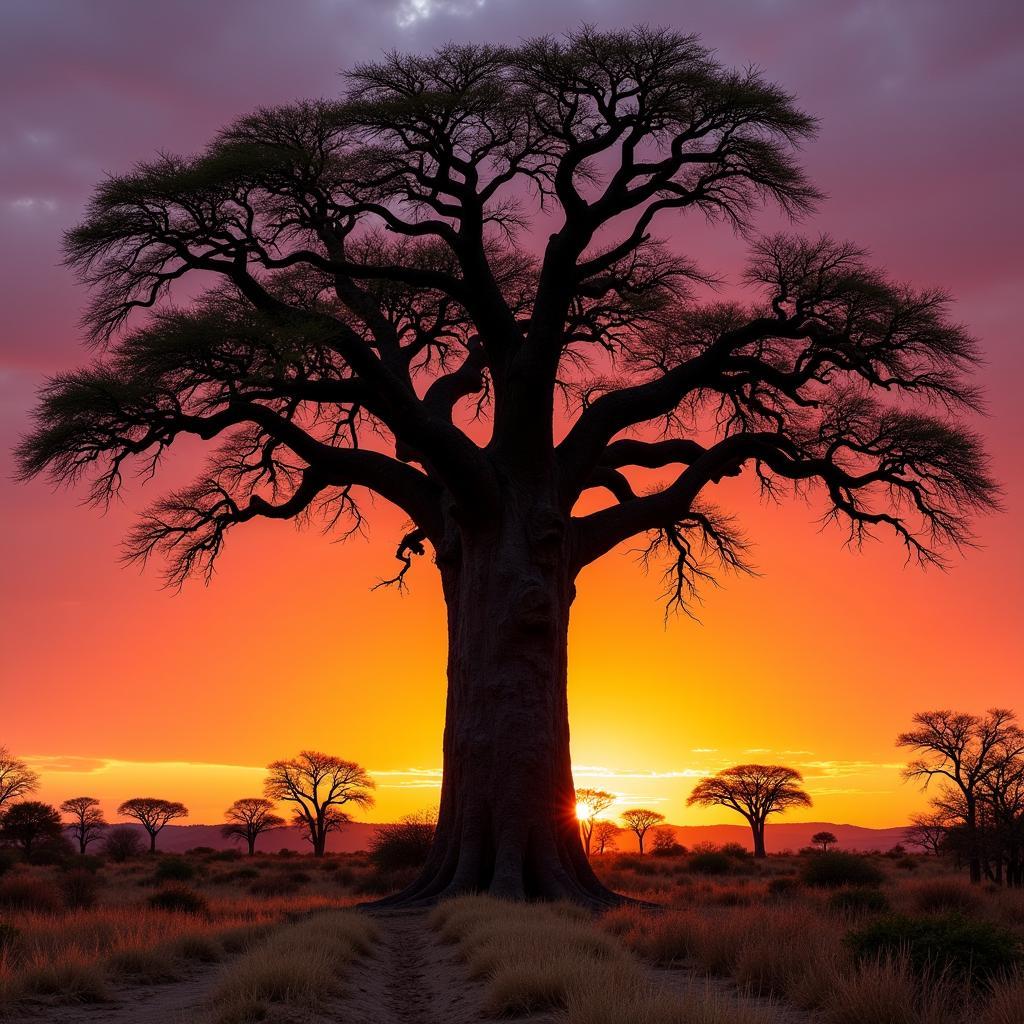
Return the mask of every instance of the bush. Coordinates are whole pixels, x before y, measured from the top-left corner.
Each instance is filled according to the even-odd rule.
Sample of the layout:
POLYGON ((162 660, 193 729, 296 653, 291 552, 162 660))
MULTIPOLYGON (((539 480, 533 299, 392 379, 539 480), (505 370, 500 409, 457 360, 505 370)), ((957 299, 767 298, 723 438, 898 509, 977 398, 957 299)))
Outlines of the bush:
POLYGON ((208 901, 199 893, 187 887, 178 885, 173 885, 164 888, 150 896, 147 902, 154 909, 194 914, 198 915, 208 913, 208 901))
POLYGON ((73 860, 67 864, 68 870, 85 870, 95 874, 98 872, 103 865, 103 859, 99 856, 87 854, 81 855, 75 855, 73 860))
POLYGON ((59 909, 62 902, 59 892, 49 880, 29 871, 21 870, 7 875, 0 879, 0 908, 48 913, 59 909))
POLYGON ((768 883, 766 889, 767 895, 771 898, 780 900, 793 898, 801 891, 801 885, 798 879, 790 876, 772 878, 768 883))
POLYGON ((197 874, 196 867, 186 859, 178 856, 165 856, 160 859, 153 876, 156 882, 184 882, 191 881, 197 874))
POLYGON ((718 851, 709 851, 693 855, 688 864, 689 871, 700 874, 713 875, 727 874, 734 868, 733 859, 726 854, 718 851))
POLYGON ((223 850, 215 851, 207 858, 212 862, 232 862, 241 859, 242 855, 241 851, 234 849, 225 849, 223 850))
POLYGON ((1024 951, 1017 936, 1006 928, 986 922, 973 921, 960 915, 919 918, 898 915, 885 918, 850 933, 846 939, 858 960, 870 960, 885 957, 905 956, 917 974, 946 972, 965 981, 984 981, 1024 963, 1024 951))
POLYGON ((128 826, 121 826, 110 829, 106 834, 103 845, 103 851, 107 858, 116 863, 121 863, 138 856, 144 851, 145 845, 141 835, 134 829, 128 826))
POLYGON ((388 872, 421 867, 425 864, 430 848, 436 825, 431 815, 410 815, 393 824, 384 825, 378 828, 370 845, 369 857, 372 864, 378 871, 388 872))
POLYGON ((719 852, 734 859, 743 860, 751 857, 751 852, 741 844, 737 842, 729 842, 720 847, 719 852))
POLYGON ((66 871, 60 879, 60 886, 64 901, 67 907, 74 909, 85 909, 93 907, 96 903, 99 883, 95 873, 85 868, 80 868, 66 871))
POLYGON ((298 887, 296 883, 283 873, 275 872, 275 873, 262 876, 252 882, 248 889, 251 894, 262 897, 274 897, 290 895, 296 891, 298 887))
POLYGON ((816 854, 807 858, 801 866, 801 877, 806 884, 817 887, 836 888, 843 886, 878 886, 884 879, 884 875, 877 866, 864 856, 843 852, 828 852, 816 854))
POLYGON ((884 893, 874 888, 861 886, 837 891, 830 896, 827 905, 830 910, 843 914, 880 913, 889 909, 889 902, 884 893))
POLYGON ((918 911, 924 913, 956 913, 969 914, 979 909, 982 899, 981 894, 968 885, 955 879, 938 878, 917 882, 909 890, 913 907, 918 911))
POLYGON ((5 847, 0 847, 0 877, 8 871, 20 860, 19 856, 14 849, 5 847))

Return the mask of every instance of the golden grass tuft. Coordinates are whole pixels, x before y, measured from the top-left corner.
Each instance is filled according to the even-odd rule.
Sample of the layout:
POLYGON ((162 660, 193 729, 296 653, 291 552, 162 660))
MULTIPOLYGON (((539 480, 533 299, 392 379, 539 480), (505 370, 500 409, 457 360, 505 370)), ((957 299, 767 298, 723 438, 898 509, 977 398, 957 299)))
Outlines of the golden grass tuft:
POLYGON ((271 933, 266 940, 243 954, 229 965, 211 997, 212 1020, 217 1024, 243 1024, 264 1019, 272 1003, 312 1009, 339 992, 344 965, 371 949, 376 937, 376 926, 366 917, 350 911, 322 913, 271 933))

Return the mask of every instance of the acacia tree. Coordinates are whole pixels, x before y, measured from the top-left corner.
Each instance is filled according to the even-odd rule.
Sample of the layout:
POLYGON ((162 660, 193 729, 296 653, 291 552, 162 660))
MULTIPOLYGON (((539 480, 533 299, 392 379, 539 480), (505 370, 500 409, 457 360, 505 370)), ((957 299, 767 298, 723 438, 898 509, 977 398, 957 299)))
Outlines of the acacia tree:
POLYGON ((914 715, 915 728, 897 736, 897 745, 908 747, 920 752, 921 756, 911 761, 904 770, 904 778, 920 781, 925 789, 935 778, 947 784, 934 802, 963 837, 972 883, 981 883, 983 857, 980 816, 986 785, 1002 767, 1024 754, 1024 731, 1016 723, 1016 716, 1010 709, 992 708, 982 716, 946 710, 926 711, 914 715))
POLYGON ((591 788, 580 788, 575 791, 576 805, 576 811, 585 852, 588 859, 591 853, 591 847, 595 824, 600 814, 612 806, 616 799, 615 795, 604 791, 591 788))
POLYGON ((10 801, 22 799, 37 789, 39 782, 38 774, 29 767, 27 763, 11 754, 6 747, 0 745, 0 811, 10 801))
POLYGON ((647 831, 665 820, 664 815, 649 809, 638 808, 624 811, 621 816, 626 828, 634 832, 637 837, 640 855, 644 855, 644 842, 647 831))
POLYGON ((685 609, 718 566, 746 568, 744 537, 708 495, 719 481, 745 472, 768 494, 814 492, 855 543, 888 529, 924 564, 969 539, 969 517, 995 502, 981 442, 957 418, 979 402, 966 376, 978 357, 969 333, 949 319, 945 294, 892 281, 850 243, 780 234, 752 241, 747 300, 698 302, 709 277, 692 258, 656 241, 674 214, 692 212, 749 235, 760 204, 803 216, 818 198, 797 162, 797 147, 815 133, 815 119, 757 71, 724 68, 694 36, 644 28, 604 33, 585 27, 563 38, 541 37, 514 46, 448 45, 427 56, 395 55, 353 69, 343 97, 259 110, 227 127, 197 157, 162 156, 98 186, 83 223, 66 236, 67 259, 95 292, 85 323, 102 351, 87 368, 55 376, 42 388, 37 426, 18 449, 22 475, 91 481, 94 500, 108 502, 133 464, 148 475, 166 450, 187 437, 212 442, 209 466, 195 483, 153 504, 127 541, 131 558, 165 555, 171 582, 210 573, 232 527, 257 519, 319 519, 342 530, 359 527, 369 491, 408 516, 393 582, 403 586, 415 557, 432 550, 448 612, 448 692, 439 827, 423 876, 397 900, 409 902, 471 889, 603 903, 614 899, 589 868, 575 819, 566 694, 567 628, 579 572, 634 536, 646 537, 648 558, 665 556, 667 602, 685 609), (167 298, 178 282, 216 282, 211 290, 175 307, 167 298), (538 251, 523 232, 542 208, 546 235, 538 251), (660 472, 654 491, 635 487, 638 467, 660 472))
POLYGON ((617 842, 617 836, 620 830, 611 820, 596 820, 593 825, 592 840, 596 848, 596 854, 602 855, 615 849, 617 842))
POLYGON ((944 811, 937 810, 930 813, 912 816, 909 825, 904 831, 902 842, 938 857, 942 854, 950 827, 950 820, 944 811))
POLYGON ((187 817, 188 809, 183 803, 150 797, 135 797, 124 802, 116 809, 119 815, 135 818, 144 828, 149 836, 151 853, 156 852, 156 840, 158 835, 169 822, 176 819, 187 817))
POLYGON ((252 797, 237 799, 225 812, 226 823, 222 828, 222 833, 225 838, 244 840, 247 844, 249 856, 254 855, 256 841, 262 833, 281 827, 285 824, 285 820, 274 812, 274 805, 269 799, 252 797))
POLYGON ((811 843, 820 847, 823 853, 828 851, 829 846, 838 844, 838 840, 834 833, 827 831, 820 831, 811 836, 811 843))
POLYGON ((86 854, 88 845, 100 839, 109 824, 105 819, 97 799, 85 796, 68 799, 61 803, 59 811, 71 816, 72 820, 69 830, 77 843, 81 856, 86 854))
POLYGON ((754 857, 765 858, 765 825, 769 815, 782 812, 794 806, 811 806, 811 797, 801 788, 802 774, 789 767, 773 765, 745 764, 727 768, 699 782, 694 788, 687 801, 689 806, 722 806, 738 811, 748 822, 752 828, 754 857))
POLYGON ((339 830, 352 819, 341 807, 350 804, 366 808, 373 806, 375 783, 361 766, 356 763, 316 751, 303 750, 293 759, 275 761, 268 766, 264 790, 269 798, 294 804, 294 823, 303 829, 316 857, 325 855, 327 837, 332 832, 339 830))
POLYGON ((28 861, 41 846, 62 844, 66 847, 59 812, 52 806, 43 802, 30 800, 12 803, 0 818, 0 839, 19 847, 28 861))

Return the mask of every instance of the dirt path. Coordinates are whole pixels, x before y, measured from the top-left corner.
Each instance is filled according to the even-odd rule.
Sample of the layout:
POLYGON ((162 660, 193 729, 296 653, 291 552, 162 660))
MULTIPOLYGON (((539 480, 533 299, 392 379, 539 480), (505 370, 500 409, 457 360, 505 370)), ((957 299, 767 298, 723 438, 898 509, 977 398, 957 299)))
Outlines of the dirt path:
POLYGON ((338 1004, 336 1018, 349 1024, 479 1024, 484 1019, 481 1007, 483 985, 467 980, 465 970, 451 946, 443 945, 428 925, 423 911, 391 911, 374 914, 381 931, 381 941, 372 955, 353 964, 345 985, 347 996, 338 1004))

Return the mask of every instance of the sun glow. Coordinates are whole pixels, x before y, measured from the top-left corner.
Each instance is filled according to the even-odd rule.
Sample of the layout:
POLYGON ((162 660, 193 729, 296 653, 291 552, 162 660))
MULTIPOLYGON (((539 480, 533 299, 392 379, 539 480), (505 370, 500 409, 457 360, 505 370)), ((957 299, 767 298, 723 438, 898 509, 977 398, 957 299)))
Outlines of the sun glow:
POLYGON ((581 802, 576 804, 575 812, 578 820, 583 821, 589 821, 594 815, 593 809, 586 803, 581 802))

